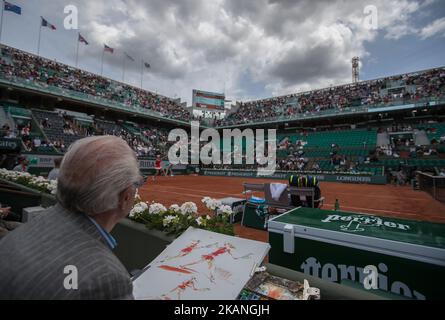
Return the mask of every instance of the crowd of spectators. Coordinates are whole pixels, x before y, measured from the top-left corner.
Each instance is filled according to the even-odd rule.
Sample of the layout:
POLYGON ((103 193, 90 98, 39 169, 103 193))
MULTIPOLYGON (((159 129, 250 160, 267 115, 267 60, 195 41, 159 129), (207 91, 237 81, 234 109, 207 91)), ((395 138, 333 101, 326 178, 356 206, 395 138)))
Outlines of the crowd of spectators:
POLYGON ((308 158, 305 158, 295 154, 293 154, 284 159, 279 160, 277 164, 277 168, 278 170, 291 171, 301 171, 305 170, 309 160, 308 158))
POLYGON ((11 128, 10 125, 6 123, 2 125, 0 136, 2 138, 8 138, 12 139, 17 138, 22 140, 23 144, 23 148, 25 152, 30 152, 34 151, 43 152, 54 151, 53 147, 54 143, 47 141, 43 139, 39 136, 31 136, 31 122, 27 122, 25 123, 21 123, 16 126, 16 128, 11 128))
POLYGON ((101 98, 123 104, 129 107, 140 107, 144 109, 155 111, 168 118, 186 121, 190 121, 190 112, 184 108, 172 99, 160 95, 118 82, 78 69, 53 61, 32 55, 6 46, 2 46, 0 60, 0 73, 2 76, 12 80, 19 78, 46 86, 54 86, 63 89, 84 93, 97 98, 101 98))
POLYGON ((314 114, 329 110, 340 112, 350 107, 372 106, 398 102, 416 102, 424 98, 441 97, 445 95, 445 68, 436 68, 428 71, 408 74, 341 86, 334 87, 302 93, 239 104, 238 110, 222 120, 215 121, 217 125, 229 125, 246 123, 253 120, 258 122, 276 120, 283 118, 289 119, 302 114, 314 114))
MULTIPOLYGON (((116 123, 112 122, 95 121, 89 126, 79 124, 71 117, 66 115, 66 113, 59 113, 59 117, 63 118, 63 135, 69 136, 73 136, 74 141, 79 137, 84 137, 102 135, 112 135, 117 136, 125 140, 134 151, 138 157, 154 157, 158 155, 166 156, 170 145, 168 141, 168 132, 165 128, 153 126, 146 128, 139 128, 141 134, 132 133, 116 123)), ((69 146, 62 138, 47 140, 39 135, 31 135, 31 122, 29 121, 23 124, 16 124, 15 128, 11 129, 9 124, 5 124, 1 127, 0 134, 0 138, 18 138, 22 140, 23 144, 23 151, 28 152, 54 152, 55 150, 64 153, 69 146)), ((44 131, 53 127, 49 118, 44 118, 40 123, 40 128, 44 131)))
POLYGON ((168 131, 165 129, 160 127, 150 126, 150 128, 136 128, 140 132, 137 134, 133 133, 117 124, 108 122, 95 121, 92 126, 94 133, 90 135, 112 135, 117 136, 125 140, 132 149, 134 150, 138 157, 154 157, 157 155, 165 156, 167 152, 168 142, 168 131))

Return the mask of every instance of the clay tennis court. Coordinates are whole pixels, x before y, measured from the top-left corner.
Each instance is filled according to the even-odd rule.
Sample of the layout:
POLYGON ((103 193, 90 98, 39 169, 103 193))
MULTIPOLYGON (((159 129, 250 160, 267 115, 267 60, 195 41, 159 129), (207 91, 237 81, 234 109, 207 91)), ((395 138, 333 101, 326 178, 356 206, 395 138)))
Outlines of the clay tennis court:
MULTIPOLYGON (((347 211, 414 220, 418 220, 445 223, 445 204, 435 200, 427 193, 413 190, 409 186, 401 187, 389 185, 345 184, 340 183, 322 182, 321 186, 322 194, 325 198, 323 209, 332 210, 336 199, 339 199, 341 211, 347 211)), ((242 182, 262 183, 267 182, 278 182, 287 183, 287 181, 226 177, 216 177, 192 175, 190 176, 159 177, 153 182, 150 176, 146 183, 139 191, 143 200, 150 202, 159 202, 167 206, 175 203, 180 204, 190 200, 197 204, 200 212, 208 214, 208 211, 201 202, 202 198, 206 196, 218 199, 228 197, 244 198, 242 182)), ((238 223, 235 227, 236 234, 242 237, 263 241, 267 241, 267 232, 243 227, 238 223)))

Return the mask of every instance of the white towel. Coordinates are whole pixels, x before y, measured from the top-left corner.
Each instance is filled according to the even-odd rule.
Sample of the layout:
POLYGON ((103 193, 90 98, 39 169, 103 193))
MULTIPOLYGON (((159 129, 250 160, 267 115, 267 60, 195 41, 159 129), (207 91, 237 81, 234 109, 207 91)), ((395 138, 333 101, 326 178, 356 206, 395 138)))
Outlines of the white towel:
POLYGON ((282 194, 287 188, 287 184, 277 183, 271 183, 270 185, 270 189, 272 197, 275 201, 279 201, 280 198, 282 194))

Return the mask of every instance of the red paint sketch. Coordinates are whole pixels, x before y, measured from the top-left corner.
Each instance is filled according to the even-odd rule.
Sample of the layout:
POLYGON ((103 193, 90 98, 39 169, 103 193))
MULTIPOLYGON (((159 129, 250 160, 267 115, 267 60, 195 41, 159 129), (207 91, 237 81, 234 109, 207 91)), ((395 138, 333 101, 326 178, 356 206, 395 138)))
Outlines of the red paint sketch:
POLYGON ((207 262, 208 268, 210 272, 210 274, 209 278, 211 282, 214 282, 214 277, 212 269, 213 269, 214 265, 214 261, 217 257, 222 255, 229 254, 234 260, 250 258, 252 254, 250 253, 240 257, 234 257, 232 253, 232 249, 236 249, 233 245, 229 243, 225 243, 224 246, 220 247, 214 251, 208 254, 202 255, 200 260, 184 265, 181 265, 180 268, 185 269, 192 270, 187 267, 199 264, 203 262, 207 262))
POLYGON ((169 257, 159 262, 162 263, 172 260, 184 257, 188 255, 194 251, 196 249, 209 248, 213 246, 217 246, 219 244, 217 243, 211 244, 204 246, 198 247, 198 246, 201 241, 199 240, 193 240, 189 245, 182 249, 180 251, 177 255, 170 257, 169 257))
MULTIPOLYGON (((196 288, 196 284, 197 278, 193 277, 189 280, 185 281, 169 292, 172 293, 176 292, 178 301, 179 300, 181 300, 181 294, 190 289, 194 291, 207 291, 211 289, 209 288, 204 288, 200 289, 196 288)), ((171 298, 166 294, 165 294, 160 297, 165 300, 171 300, 171 298)))
POLYGON ((171 266, 166 265, 162 265, 157 267, 160 268, 164 270, 169 271, 186 274, 191 274, 196 271, 188 268, 179 268, 171 266))

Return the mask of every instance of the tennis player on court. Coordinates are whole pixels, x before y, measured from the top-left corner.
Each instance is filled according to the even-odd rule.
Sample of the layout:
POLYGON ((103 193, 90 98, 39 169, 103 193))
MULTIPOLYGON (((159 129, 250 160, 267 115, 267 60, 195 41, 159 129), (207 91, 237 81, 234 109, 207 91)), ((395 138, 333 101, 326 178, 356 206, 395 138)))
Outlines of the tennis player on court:
POLYGON ((161 174, 161 172, 165 175, 166 175, 165 171, 162 168, 162 160, 160 155, 158 155, 156 156, 155 165, 155 171, 156 171, 153 177, 152 178, 154 182, 156 178, 156 177, 161 174))

